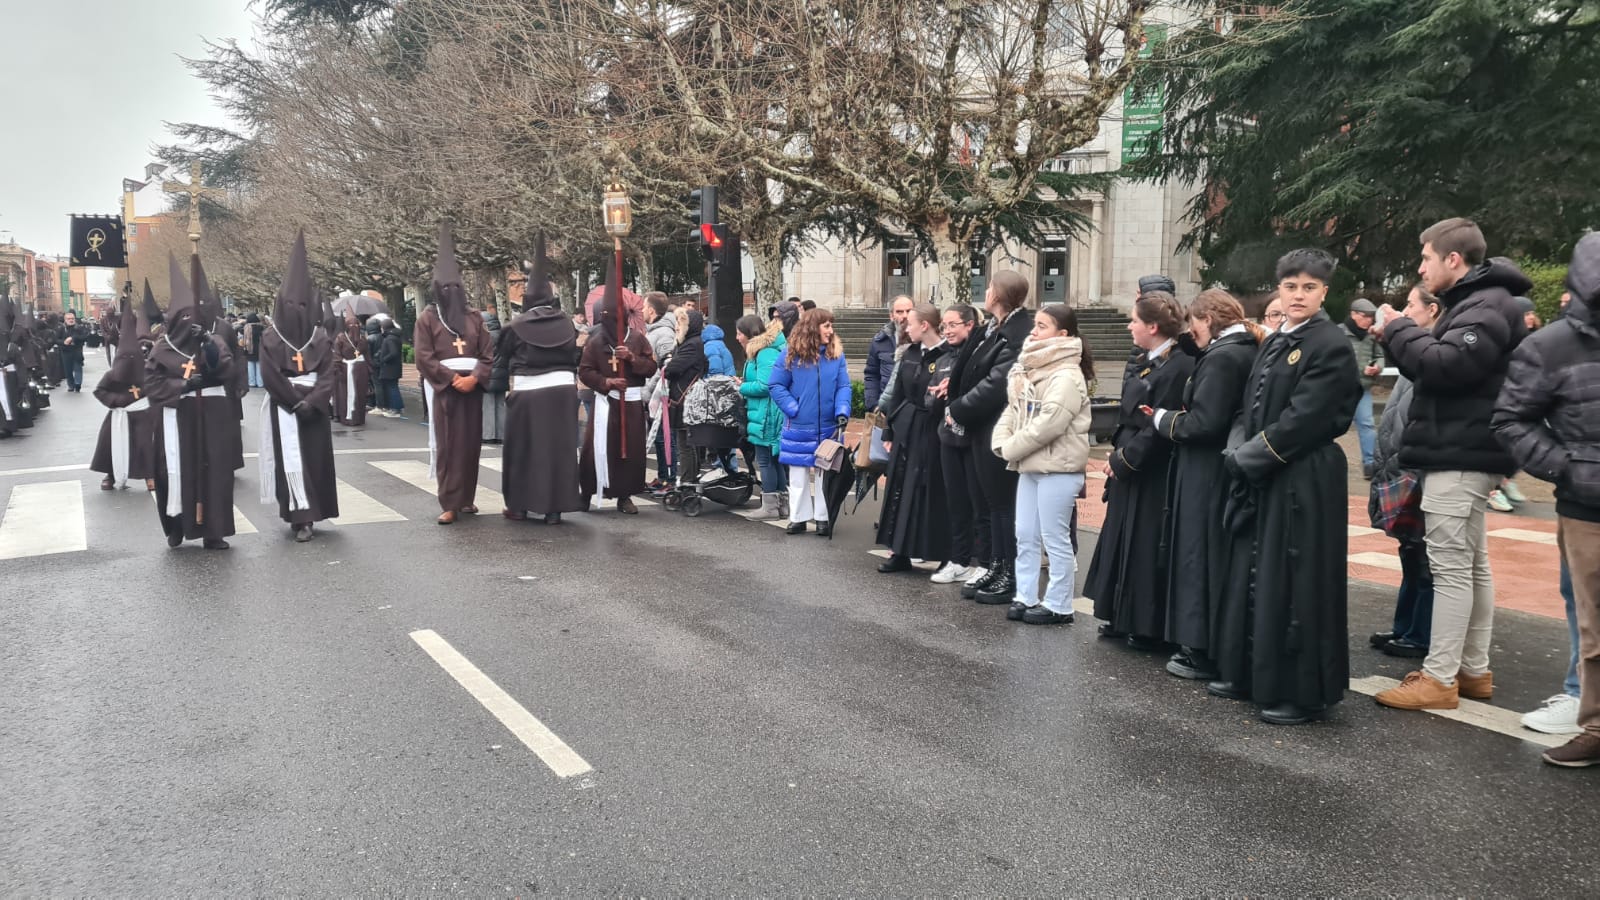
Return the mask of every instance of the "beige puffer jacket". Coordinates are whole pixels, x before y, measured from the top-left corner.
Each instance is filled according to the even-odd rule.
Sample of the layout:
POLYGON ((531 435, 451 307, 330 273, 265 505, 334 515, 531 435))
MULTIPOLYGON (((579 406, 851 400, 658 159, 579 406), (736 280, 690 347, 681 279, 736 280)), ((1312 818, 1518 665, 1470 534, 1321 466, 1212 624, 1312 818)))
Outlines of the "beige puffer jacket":
POLYGON ((1088 433, 1091 421, 1091 408, 1087 385, 1080 369, 1082 343, 1080 338, 1060 336, 1041 341, 1029 340, 1024 345, 1009 377, 1007 406, 993 432, 992 449, 1012 470, 1033 474, 1078 473, 1085 471, 1089 453, 1088 433))

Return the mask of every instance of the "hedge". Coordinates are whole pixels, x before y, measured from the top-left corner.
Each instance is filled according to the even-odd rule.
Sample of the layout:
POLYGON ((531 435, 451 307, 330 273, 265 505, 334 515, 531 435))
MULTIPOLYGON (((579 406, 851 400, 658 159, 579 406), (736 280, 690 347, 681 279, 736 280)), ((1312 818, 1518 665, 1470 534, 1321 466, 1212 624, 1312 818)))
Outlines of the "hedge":
POLYGON ((1528 296, 1534 301, 1537 313, 1542 321, 1548 323, 1560 315, 1560 298, 1565 289, 1564 285, 1568 266, 1561 264, 1529 260, 1519 260, 1517 264, 1526 275, 1534 282, 1528 296))

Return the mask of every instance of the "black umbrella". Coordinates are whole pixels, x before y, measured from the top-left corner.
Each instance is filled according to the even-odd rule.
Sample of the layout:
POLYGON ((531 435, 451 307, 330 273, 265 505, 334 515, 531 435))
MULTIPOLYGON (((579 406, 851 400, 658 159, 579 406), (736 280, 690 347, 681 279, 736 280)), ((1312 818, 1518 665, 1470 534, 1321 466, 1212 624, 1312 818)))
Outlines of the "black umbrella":
POLYGON ((349 294, 337 298, 333 304, 333 311, 343 317, 347 309, 356 317, 369 316, 379 314, 392 315, 384 302, 364 294, 349 294))
MULTIPOLYGON (((840 467, 837 471, 829 470, 824 477, 823 492, 827 507, 830 526, 835 525, 845 502, 855 487, 856 473, 851 454, 843 451, 839 456, 843 459, 840 467)), ((832 536, 830 529, 830 541, 832 536)))

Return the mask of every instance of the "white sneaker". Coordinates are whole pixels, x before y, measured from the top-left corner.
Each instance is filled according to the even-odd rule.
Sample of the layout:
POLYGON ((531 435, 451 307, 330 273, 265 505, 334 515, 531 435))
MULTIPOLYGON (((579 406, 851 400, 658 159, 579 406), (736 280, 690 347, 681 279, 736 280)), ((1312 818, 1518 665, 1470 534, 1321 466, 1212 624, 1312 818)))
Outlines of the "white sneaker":
POLYGON ((1489 507, 1494 510, 1502 512, 1512 512, 1514 508, 1511 502, 1501 490, 1495 489, 1489 493, 1487 502, 1489 507))
POLYGON ((1500 490, 1508 500, 1514 503, 1521 503, 1526 502, 1527 498, 1516 485, 1513 480, 1507 479, 1500 485, 1500 490))
POLYGON ((964 585, 971 585, 984 577, 988 574, 988 570, 984 567, 980 566, 974 566, 969 569, 970 573, 963 582, 964 585))
POLYGON ((958 565, 953 563, 947 563, 929 578, 933 583, 942 584, 949 584, 967 579, 973 571, 971 567, 958 565))
POLYGON ((1579 734, 1582 730, 1578 724, 1579 698, 1563 693, 1547 698, 1540 709, 1528 713, 1521 717, 1523 727, 1546 734, 1579 734))

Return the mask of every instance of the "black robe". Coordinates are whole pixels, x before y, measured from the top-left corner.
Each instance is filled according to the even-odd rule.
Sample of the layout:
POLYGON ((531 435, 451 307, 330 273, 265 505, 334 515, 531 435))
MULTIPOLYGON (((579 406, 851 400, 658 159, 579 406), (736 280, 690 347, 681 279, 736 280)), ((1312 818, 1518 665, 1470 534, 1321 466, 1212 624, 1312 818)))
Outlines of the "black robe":
POLYGON ((219 318, 214 327, 214 333, 223 341, 232 359, 237 360, 226 386, 228 395, 236 421, 242 426, 231 433, 238 438, 232 452, 234 470, 242 469, 244 465, 243 429, 242 429, 244 397, 249 391, 248 368, 244 363, 245 357, 235 329, 225 320, 219 318))
POLYGON ((264 435, 270 427, 274 465, 274 483, 280 518, 294 527, 339 517, 332 433, 332 396, 345 386, 335 378, 336 356, 332 342, 326 331, 318 329, 309 343, 299 351, 300 361, 294 359, 296 352, 274 328, 264 333, 259 348, 260 378, 270 402, 263 406, 264 421, 257 423, 264 435), (278 409, 291 410, 302 401, 308 409, 294 416, 300 448, 306 503, 303 509, 292 509, 291 496, 285 472, 283 443, 278 409), (290 379, 315 373, 315 385, 295 385, 290 379))
MULTIPOLYGON (((181 533, 184 539, 222 539, 234 534, 233 500, 234 484, 234 455, 242 442, 232 400, 227 396, 185 395, 185 356, 163 339, 155 342, 146 362, 145 389, 152 405, 160 410, 164 421, 167 410, 175 410, 179 449, 180 485, 170 485, 164 456, 155 473, 158 514, 165 534, 181 533), (167 516, 167 500, 171 489, 180 490, 181 509, 178 516, 167 516)), ((208 355, 203 349, 195 354, 191 374, 201 379, 201 388, 223 387, 231 382, 235 363, 221 337, 206 335, 201 339, 212 344, 217 362, 208 369, 203 363, 208 355)))
POLYGON ((1171 346, 1160 357, 1137 367, 1130 365, 1122 388, 1119 423, 1109 460, 1113 475, 1105 482, 1106 516, 1085 581, 1084 595, 1094 600, 1094 615, 1119 632, 1160 641, 1165 636, 1168 549, 1166 545, 1169 473, 1173 444, 1155 431, 1151 418, 1138 410, 1142 404, 1157 408, 1176 408, 1181 405, 1184 388, 1194 368, 1193 358, 1171 346))
POLYGON ((505 396, 506 414, 503 434, 502 489, 508 509, 516 512, 559 513, 581 510, 577 445, 579 404, 575 376, 580 354, 571 320, 558 307, 535 307, 500 330, 492 380, 504 378, 510 388, 505 396), (566 384, 515 391, 516 379, 556 373, 573 376, 566 384))
POLYGON ((1232 485, 1225 519, 1234 537, 1224 602, 1216 617, 1211 645, 1223 680, 1250 686, 1253 701, 1264 706, 1287 702, 1315 710, 1340 701, 1348 685, 1347 601, 1347 459, 1335 440, 1348 430, 1362 391, 1354 355, 1342 327, 1321 313, 1292 332, 1268 337, 1249 374, 1241 408, 1230 441, 1232 465, 1238 475, 1232 485))
POLYGON ((924 349, 919 343, 907 347, 895 371, 894 409, 889 412, 883 438, 893 444, 875 541, 897 555, 942 562, 948 558, 950 527, 942 474, 938 428, 942 420, 943 404, 927 394, 939 359, 952 349, 943 344, 924 349))
MULTIPOLYGON (((596 392, 596 404, 609 403, 608 434, 599 438, 607 459, 609 484, 602 496, 619 499, 646 491, 646 439, 648 431, 645 402, 608 398, 606 380, 624 376, 629 388, 642 388, 657 368, 648 340, 642 334, 629 330, 624 340, 633 357, 619 375, 613 370, 611 348, 602 329, 590 336, 581 353, 578 374, 581 385, 596 392)), ((584 497, 592 497, 597 490, 595 421, 591 415, 586 431, 580 466, 581 491, 584 497)))
POLYGON ((1171 575, 1167 600, 1166 640, 1194 650, 1207 651, 1211 644, 1212 610, 1218 607, 1226 585, 1228 553, 1231 544, 1222 523, 1227 497, 1228 478, 1222 456, 1234 418, 1242 402, 1244 384, 1259 347, 1248 331, 1216 339, 1200 352, 1184 392, 1182 409, 1165 415, 1158 430, 1176 445, 1170 488, 1171 523, 1169 571, 1171 575))

